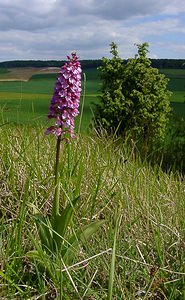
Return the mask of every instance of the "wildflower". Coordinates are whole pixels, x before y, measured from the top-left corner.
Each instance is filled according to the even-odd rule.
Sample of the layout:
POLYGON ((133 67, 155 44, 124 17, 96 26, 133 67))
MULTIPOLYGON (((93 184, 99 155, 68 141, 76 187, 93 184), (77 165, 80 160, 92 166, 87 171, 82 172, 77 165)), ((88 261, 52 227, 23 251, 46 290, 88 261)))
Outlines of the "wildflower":
POLYGON ((61 68, 60 72, 55 85, 54 92, 53 96, 51 100, 48 116, 49 119, 56 119, 55 124, 47 129, 45 133, 48 134, 54 133, 58 137, 68 132, 73 138, 74 134, 74 119, 78 114, 80 112, 78 111, 81 91, 81 66, 76 55, 76 53, 72 53, 71 56, 67 56, 69 62, 65 63, 61 68))

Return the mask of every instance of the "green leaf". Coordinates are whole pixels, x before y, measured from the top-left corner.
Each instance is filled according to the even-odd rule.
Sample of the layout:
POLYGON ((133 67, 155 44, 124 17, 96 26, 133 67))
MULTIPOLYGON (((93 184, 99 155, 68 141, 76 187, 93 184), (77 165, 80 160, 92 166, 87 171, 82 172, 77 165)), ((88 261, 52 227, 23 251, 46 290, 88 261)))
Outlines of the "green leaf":
POLYGON ((71 245, 67 247, 62 251, 62 255, 63 257, 68 254, 71 249, 71 248, 75 248, 76 244, 78 244, 79 240, 83 243, 85 244, 87 241, 99 228, 101 226, 105 223, 105 220, 100 220, 87 225, 82 228, 83 229, 78 230, 76 234, 72 235, 68 241, 68 245, 71 245))
POLYGON ((65 236, 66 230, 73 216, 74 212, 74 208, 76 204, 80 197, 81 196, 77 196, 72 202, 71 204, 70 202, 62 212, 60 216, 59 214, 55 219, 54 222, 54 230, 57 234, 54 233, 53 236, 54 240, 57 245, 57 246, 59 250, 62 241, 61 236, 62 238, 65 236))
POLYGON ((43 246, 47 249, 51 251, 53 251, 53 235, 51 223, 48 217, 44 217, 44 216, 40 214, 36 214, 35 216, 35 220, 37 227, 38 231, 42 246, 43 246))

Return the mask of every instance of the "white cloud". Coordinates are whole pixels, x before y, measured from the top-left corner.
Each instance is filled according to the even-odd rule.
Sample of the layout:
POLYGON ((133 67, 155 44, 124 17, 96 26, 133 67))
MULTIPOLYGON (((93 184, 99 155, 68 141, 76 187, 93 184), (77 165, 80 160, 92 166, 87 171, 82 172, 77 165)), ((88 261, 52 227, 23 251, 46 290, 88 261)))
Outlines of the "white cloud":
MULTIPOLYGON (((136 0, 73 0, 32 0, 30 4, 27 0, 0 0, 0 60, 27 59, 63 59, 69 51, 78 50, 82 59, 89 58, 100 58, 109 52, 109 44, 113 41, 117 42, 120 50, 125 58, 135 53, 134 43, 140 43, 146 41, 152 44, 166 40, 168 35, 172 35, 175 42, 176 34, 182 35, 182 41, 177 43, 182 50, 185 41, 185 34, 183 14, 185 11, 185 2, 181 0, 136 0)), ((167 42, 163 43, 169 46, 171 50, 167 52, 169 56, 184 55, 181 50, 177 50, 170 46, 172 38, 167 42)), ((156 53, 151 52, 151 56, 156 56, 160 57, 160 46, 156 53)))

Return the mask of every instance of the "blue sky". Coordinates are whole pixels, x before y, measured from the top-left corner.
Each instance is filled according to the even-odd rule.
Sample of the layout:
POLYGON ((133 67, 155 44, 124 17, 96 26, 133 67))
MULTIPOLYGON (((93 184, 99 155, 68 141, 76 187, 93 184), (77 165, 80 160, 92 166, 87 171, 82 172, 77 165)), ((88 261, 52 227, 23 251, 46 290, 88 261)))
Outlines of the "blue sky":
POLYGON ((149 57, 154 58, 185 58, 185 0, 73 0, 34 0, 30 1, 24 0, 0 0, 0 61, 26 59, 54 59, 63 60, 72 51, 76 51, 81 59, 98 59, 104 56, 109 57, 110 43, 113 42, 117 43, 120 56, 124 58, 132 57, 137 51, 135 44, 148 42, 150 46, 149 51, 149 57))

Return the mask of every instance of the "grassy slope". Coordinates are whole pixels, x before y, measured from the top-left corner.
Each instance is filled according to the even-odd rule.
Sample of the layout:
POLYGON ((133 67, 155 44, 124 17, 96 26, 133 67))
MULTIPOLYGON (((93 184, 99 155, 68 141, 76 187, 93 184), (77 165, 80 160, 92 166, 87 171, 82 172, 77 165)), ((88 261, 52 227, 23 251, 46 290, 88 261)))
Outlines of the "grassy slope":
MULTIPOLYGON (((184 299, 185 283, 184 279, 185 271, 184 267, 185 253, 184 233, 185 227, 185 182, 183 178, 177 175, 164 173, 157 167, 152 168, 143 162, 123 145, 103 137, 99 138, 92 135, 79 137, 70 144, 63 144, 61 167, 61 185, 63 193, 61 197, 61 206, 70 199, 76 186, 79 185, 80 195, 79 207, 76 211, 72 227, 74 231, 92 220, 105 219, 106 223, 84 246, 78 242, 74 262, 79 262, 103 251, 110 249, 113 245, 115 225, 117 219, 122 218, 117 235, 116 250, 116 263, 114 280, 113 297, 118 300, 151 299, 184 299)), ((0 250, 1 262, 0 280, 1 284, 0 293, 0 299, 54 299, 58 283, 54 283, 50 275, 40 268, 38 263, 29 260, 26 255, 27 251, 35 248, 34 242, 39 243, 33 216, 35 212, 35 205, 41 212, 50 213, 54 187, 53 176, 53 170, 55 151, 55 137, 44 137, 44 128, 19 127, 6 125, 0 128, 1 141, 0 146, 1 157, 0 164, 1 183, 0 188, 0 237, 1 245, 0 250)), ((111 254, 111 250, 81 265, 82 269, 74 268, 70 270, 70 274, 82 299, 87 300, 94 299, 98 300, 107 299, 107 292, 111 254)), ((64 278, 63 299, 80 299, 75 290, 68 273, 64 278)), ((56 268, 52 260, 47 261, 55 273, 56 268)))

